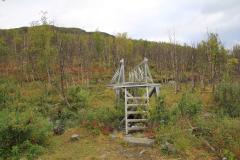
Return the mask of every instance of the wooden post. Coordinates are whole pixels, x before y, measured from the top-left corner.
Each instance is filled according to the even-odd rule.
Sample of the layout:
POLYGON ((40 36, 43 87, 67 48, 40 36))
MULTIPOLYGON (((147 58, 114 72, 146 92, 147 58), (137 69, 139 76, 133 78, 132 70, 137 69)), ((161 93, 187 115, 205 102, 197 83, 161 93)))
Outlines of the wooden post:
POLYGON ((127 115, 128 117, 127 111, 128 107, 127 104, 127 88, 124 89, 125 95, 125 133, 128 134, 128 120, 127 117, 128 119, 127 115))
POLYGON ((147 98, 146 96, 147 101, 146 104, 147 104, 145 110, 148 111, 149 107, 149 90, 147 86, 146 88, 146 94, 147 98))

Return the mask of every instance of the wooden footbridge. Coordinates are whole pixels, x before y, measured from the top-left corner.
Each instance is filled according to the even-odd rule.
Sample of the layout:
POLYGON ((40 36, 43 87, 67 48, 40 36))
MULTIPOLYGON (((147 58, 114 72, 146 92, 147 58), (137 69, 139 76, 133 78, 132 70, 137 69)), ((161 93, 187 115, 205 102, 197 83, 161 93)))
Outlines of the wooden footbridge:
POLYGON ((160 89, 160 85, 153 82, 153 81, 149 68, 148 64, 148 60, 149 59, 145 58, 144 59, 140 64, 135 67, 129 72, 128 81, 125 81, 125 71, 124 60, 123 58, 120 62, 120 66, 115 73, 109 85, 108 86, 113 88, 115 91, 117 98, 120 99, 120 95, 124 95, 125 105, 125 115, 124 119, 125 123, 125 133, 127 134, 132 131, 137 131, 144 130, 146 127, 146 123, 148 119, 149 107, 149 102, 150 98, 154 93, 158 96, 160 89))

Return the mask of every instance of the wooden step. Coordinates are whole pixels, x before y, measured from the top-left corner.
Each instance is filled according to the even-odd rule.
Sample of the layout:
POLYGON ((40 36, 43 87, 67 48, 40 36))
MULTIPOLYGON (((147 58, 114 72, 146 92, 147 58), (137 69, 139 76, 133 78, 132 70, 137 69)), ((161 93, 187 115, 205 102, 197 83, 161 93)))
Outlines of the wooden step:
POLYGON ((127 119, 127 122, 143 122, 147 121, 147 119, 127 119))
POLYGON ((146 111, 127 111, 128 116, 130 114, 146 114, 148 112, 146 111))
POLYGON ((127 131, 138 131, 146 129, 146 127, 140 126, 134 126, 126 128, 129 130, 127 131))
POLYGON ((128 108, 130 106, 147 106, 149 104, 127 104, 128 108))
POLYGON ((149 97, 126 97, 126 99, 147 99, 149 97))

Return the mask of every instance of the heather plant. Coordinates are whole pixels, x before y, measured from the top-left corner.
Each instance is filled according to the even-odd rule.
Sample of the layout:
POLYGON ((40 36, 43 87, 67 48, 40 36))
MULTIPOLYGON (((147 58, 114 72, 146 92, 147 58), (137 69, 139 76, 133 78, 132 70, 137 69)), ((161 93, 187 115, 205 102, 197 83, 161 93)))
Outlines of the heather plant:
POLYGON ((227 115, 231 117, 239 117, 240 115, 240 84, 236 82, 235 83, 221 82, 217 87, 214 93, 215 99, 218 105, 217 111, 219 112, 219 110, 222 114, 227 115))

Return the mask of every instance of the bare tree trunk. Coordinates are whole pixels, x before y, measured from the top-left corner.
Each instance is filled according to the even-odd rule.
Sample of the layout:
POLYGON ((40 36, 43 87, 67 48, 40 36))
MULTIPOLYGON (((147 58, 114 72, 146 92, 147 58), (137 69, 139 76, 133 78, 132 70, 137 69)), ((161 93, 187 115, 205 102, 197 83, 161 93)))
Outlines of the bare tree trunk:
POLYGON ((48 79, 48 84, 50 87, 51 83, 51 78, 50 71, 49 67, 47 67, 47 71, 48 79))
POLYGON ((59 47, 59 60, 60 74, 60 83, 62 96, 65 98, 64 83, 64 57, 62 45, 62 42, 60 42, 59 47))
POLYGON ((201 90, 204 91, 205 89, 205 82, 204 75, 201 75, 200 78, 201 90))

